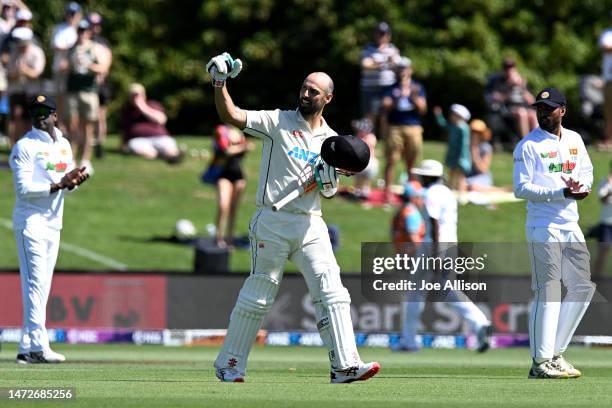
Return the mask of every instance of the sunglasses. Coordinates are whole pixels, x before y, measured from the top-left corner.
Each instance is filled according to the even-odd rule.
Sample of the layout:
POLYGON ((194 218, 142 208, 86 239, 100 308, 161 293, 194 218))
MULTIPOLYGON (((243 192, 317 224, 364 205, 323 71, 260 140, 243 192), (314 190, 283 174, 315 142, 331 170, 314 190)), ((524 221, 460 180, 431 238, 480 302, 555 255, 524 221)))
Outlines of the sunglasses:
POLYGON ((42 117, 46 118, 56 111, 52 109, 45 107, 35 107, 30 110, 31 117, 36 118, 43 116, 42 117))

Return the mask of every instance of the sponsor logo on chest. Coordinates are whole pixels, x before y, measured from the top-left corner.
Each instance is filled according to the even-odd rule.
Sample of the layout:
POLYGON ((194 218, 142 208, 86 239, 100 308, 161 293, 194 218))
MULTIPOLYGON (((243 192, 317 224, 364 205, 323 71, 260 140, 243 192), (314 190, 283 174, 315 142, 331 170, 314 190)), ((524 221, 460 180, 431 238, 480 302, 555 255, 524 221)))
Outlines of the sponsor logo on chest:
POLYGON ((313 165, 318 155, 317 153, 304 149, 297 147, 295 147, 286 154, 291 158, 296 159, 300 161, 308 162, 308 163, 313 165))

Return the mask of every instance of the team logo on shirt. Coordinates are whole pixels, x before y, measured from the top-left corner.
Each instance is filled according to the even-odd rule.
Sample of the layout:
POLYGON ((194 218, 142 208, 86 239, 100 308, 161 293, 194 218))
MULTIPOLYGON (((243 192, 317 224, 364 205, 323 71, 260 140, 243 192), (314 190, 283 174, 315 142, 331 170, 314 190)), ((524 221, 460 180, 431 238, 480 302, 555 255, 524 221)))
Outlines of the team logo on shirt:
POLYGON ((60 162, 55 164, 48 162, 47 163, 45 169, 46 170, 53 170, 59 173, 63 173, 66 171, 67 167, 67 163, 60 162))
POLYGON ((555 151, 550 152, 540 153, 540 157, 543 158, 556 158, 557 156, 557 152, 555 151))
POLYGON ((578 155, 578 149, 576 148, 570 148, 569 151, 570 155, 578 155))
POLYGON ((567 161, 563 163, 551 163, 548 169, 550 174, 551 173, 558 173, 556 172, 570 173, 573 171, 576 166, 576 162, 573 162, 567 161))
POLYGON ((296 159, 307 162, 310 164, 314 164, 315 161, 318 155, 317 153, 306 150, 298 147, 294 147, 293 149, 288 152, 288 156, 293 158, 296 159))
POLYGON ((302 131, 298 130, 294 130, 290 133, 295 137, 298 137, 303 138, 304 136, 302 131))

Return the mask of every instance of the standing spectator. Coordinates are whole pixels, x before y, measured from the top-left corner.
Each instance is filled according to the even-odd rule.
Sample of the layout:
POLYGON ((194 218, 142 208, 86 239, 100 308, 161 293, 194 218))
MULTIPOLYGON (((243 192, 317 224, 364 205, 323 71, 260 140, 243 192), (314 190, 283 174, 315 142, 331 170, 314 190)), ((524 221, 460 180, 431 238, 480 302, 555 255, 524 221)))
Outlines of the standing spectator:
POLYGON ((241 197, 246 185, 246 181, 241 166, 242 159, 247 150, 253 149, 253 145, 248 143, 243 133, 236 127, 229 125, 218 125, 215 130, 214 150, 215 154, 212 166, 216 167, 218 174, 216 182, 218 206, 216 225, 216 242, 219 247, 233 247, 235 220, 241 197))
POLYGON ((13 27, 15 23, 15 15, 16 9, 12 0, 2 0, 2 8, 0 12, 0 35, 6 35, 13 27))
POLYGON ((123 150, 148 159, 154 159, 160 156, 170 163, 174 163, 180 161, 180 151, 174 138, 170 136, 165 124, 167 119, 164 109, 159 102, 147 99, 145 88, 142 84, 135 83, 130 85, 128 101, 122 110, 121 119, 121 127, 123 138, 123 150))
POLYGON ((609 173, 607 177, 602 179, 598 187, 598 196, 602 203, 602 208, 601 212, 598 237, 599 247, 594 269, 594 276, 598 278, 602 276, 608 254, 612 240, 612 161, 611 159, 609 173))
POLYGON ((373 124, 369 119, 364 118, 362 119, 353 121, 352 126, 355 132, 356 136, 363 140, 368 146, 370 150, 370 160, 367 167, 361 172, 354 175, 355 183, 355 191, 354 193, 357 198, 366 199, 369 197, 372 180, 377 176, 379 168, 379 163, 376 157, 376 149, 377 140, 375 135, 373 132, 373 124))
POLYGON ((96 158, 102 158, 104 153, 103 146, 105 142, 107 133, 107 107, 110 97, 110 87, 108 81, 108 72, 112 63, 112 51, 109 42, 102 35, 102 26, 103 20, 101 15, 96 12, 92 12, 88 17, 93 33, 92 40, 100 46, 100 52, 104 54, 108 65, 107 72, 98 74, 97 80, 98 86, 99 108, 98 122, 94 133, 95 137, 94 143, 95 151, 96 158))
POLYGON ((75 44, 77 40, 77 27, 81 18, 81 8, 79 4, 75 2, 71 2, 65 7, 64 21, 55 27, 52 34, 51 43, 54 53, 52 68, 54 82, 56 89, 58 111, 58 115, 60 122, 60 128, 64 128, 62 121, 67 121, 65 107, 67 72, 62 69, 63 61, 67 58, 68 52, 75 44))
POLYGON ((47 303, 60 242, 60 233, 62 225, 64 197, 67 189, 72 190, 89 178, 84 168, 74 168, 70 144, 55 126, 57 119, 55 103, 47 95, 38 94, 29 106, 32 128, 12 149, 10 157, 10 166, 12 170, 16 197, 13 215, 13 226, 18 250, 23 308, 23 329, 16 364, 46 363, 59 363, 65 361, 64 356, 51 350, 45 324, 47 303))
POLYGON ((386 115, 381 114, 382 102, 385 90, 396 82, 396 78, 394 68, 401 58, 400 53, 396 46, 391 43, 391 29, 388 23, 384 22, 380 22, 375 29, 374 37, 375 41, 367 45, 364 49, 361 56, 361 80, 360 84, 361 92, 361 107, 362 115, 371 120, 374 125, 375 133, 380 137, 385 137, 387 132, 387 124, 386 115))
POLYGON ((599 44, 602 51, 602 77, 605 82, 604 95, 604 115, 606 124, 606 128, 603 140, 600 145, 599 148, 603 150, 608 150, 612 148, 612 28, 608 28, 600 35, 599 44))
POLYGON ((443 115, 440 107, 434 107, 434 111, 438 125, 446 129, 448 134, 448 147, 445 162, 450 169, 449 180, 449 187, 459 191, 461 200, 465 199, 464 194, 467 190, 466 177, 471 171, 470 136, 470 130, 467 123, 471 116, 470 112, 465 106, 458 104, 453 104, 450 108, 450 115, 448 123, 443 115))
POLYGON ((385 198, 389 203, 390 189, 393 179, 395 163, 402 157, 405 163, 407 172, 414 167, 416 161, 420 156, 422 150, 423 130, 421 117, 426 113, 427 105, 424 87, 417 81, 412 79, 413 72, 410 58, 402 57, 397 67, 399 79, 397 84, 386 92, 383 102, 384 108, 389 112, 388 119, 390 127, 389 132, 385 140, 385 154, 386 158, 385 175, 385 198))
POLYGON ((16 142, 18 137, 26 132, 29 127, 29 120, 27 116, 27 105, 32 96, 39 92, 40 88, 39 77, 44 69, 46 61, 44 53, 41 48, 33 43, 33 33, 31 29, 24 27, 20 27, 12 31, 16 42, 15 46, 10 53, 7 66, 9 105, 10 105, 9 132, 9 136, 12 145, 16 142))
MULTIPOLYGON (((519 137, 523 137, 537 126, 537 121, 535 111, 532 106, 535 100, 531 92, 528 90, 526 81, 520 74, 513 59, 505 58, 502 65, 503 72, 491 76, 485 87, 485 102, 492 112, 493 116, 511 122, 513 129, 517 132, 519 137)), ((494 123, 496 119, 491 119, 494 123)), ((497 128, 502 125, 496 125, 497 128)))
POLYGON ((69 119, 69 125, 75 157, 79 158, 81 165, 86 167, 89 174, 93 176, 93 170, 91 159, 93 143, 94 125, 98 119, 98 111, 99 105, 97 76, 107 74, 109 66, 107 56, 103 51, 103 47, 91 40, 92 34, 91 26, 87 20, 81 20, 78 26, 76 43, 69 51, 66 60, 61 64, 61 68, 68 73, 66 86, 67 94, 67 111, 69 119))

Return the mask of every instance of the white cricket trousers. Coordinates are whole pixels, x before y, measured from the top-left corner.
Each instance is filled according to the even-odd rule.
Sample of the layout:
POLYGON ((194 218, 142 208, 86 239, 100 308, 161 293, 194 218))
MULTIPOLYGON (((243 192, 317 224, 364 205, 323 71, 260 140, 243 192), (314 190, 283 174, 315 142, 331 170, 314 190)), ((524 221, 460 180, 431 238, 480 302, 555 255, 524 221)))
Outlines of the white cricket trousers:
POLYGON ((45 325, 46 319, 46 307, 50 291, 53 272, 58 254, 60 238, 60 231, 46 226, 28 226, 24 229, 18 229, 14 231, 18 250, 23 311, 23 323, 22 334, 19 349, 19 353, 37 352, 49 349, 49 341, 45 325))
POLYGON ((595 290, 595 284, 590 281, 589 253, 582 233, 577 224, 571 230, 537 227, 526 227, 526 234, 532 266, 532 288, 534 295, 530 313, 529 326, 530 346, 532 357, 538 359, 549 359, 564 352, 587 309, 595 290), (568 289, 566 295, 562 300, 561 283, 568 289))
POLYGON ((321 217, 282 211, 274 212, 269 208, 260 208, 250 222, 251 261, 251 273, 243 285, 231 315, 226 337, 223 346, 215 363, 217 368, 234 367, 245 375, 248 356, 259 329, 276 296, 287 260, 291 260, 302 273, 314 303, 318 329, 322 340, 327 349, 332 368, 343 369, 357 365, 361 362, 356 346, 350 312, 350 296, 340 279, 340 271, 333 252, 326 224, 321 217))

